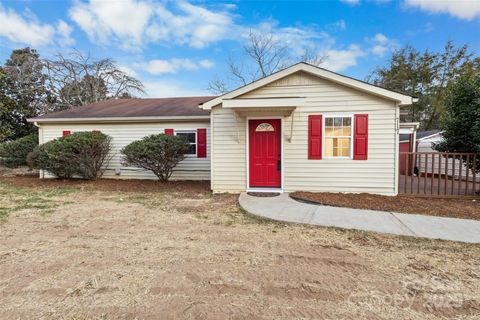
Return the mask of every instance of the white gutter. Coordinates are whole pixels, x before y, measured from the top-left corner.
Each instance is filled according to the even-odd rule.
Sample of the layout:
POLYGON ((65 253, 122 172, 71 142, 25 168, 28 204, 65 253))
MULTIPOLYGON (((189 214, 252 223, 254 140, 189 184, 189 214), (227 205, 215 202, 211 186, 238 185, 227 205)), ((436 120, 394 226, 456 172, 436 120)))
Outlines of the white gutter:
POLYGON ((81 122, 85 123, 94 122, 140 122, 163 121, 181 121, 204 120, 209 120, 211 116, 207 115, 208 116, 175 116, 153 117, 106 117, 74 118, 35 118, 27 119, 28 122, 39 123, 52 123, 75 122, 81 122))

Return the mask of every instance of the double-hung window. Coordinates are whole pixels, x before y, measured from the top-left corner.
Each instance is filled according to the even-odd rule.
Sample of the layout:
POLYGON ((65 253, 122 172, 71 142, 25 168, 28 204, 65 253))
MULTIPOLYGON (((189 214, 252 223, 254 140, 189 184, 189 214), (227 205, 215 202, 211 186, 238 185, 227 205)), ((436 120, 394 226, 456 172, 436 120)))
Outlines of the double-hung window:
POLYGON ((196 155, 197 145, 197 132, 194 130, 181 130, 179 131, 175 130, 175 135, 180 136, 186 138, 190 145, 190 152, 186 153, 192 155, 196 155))
POLYGON ((325 157, 336 158, 350 158, 352 153, 352 117, 348 116, 346 117, 325 117, 324 136, 324 151, 325 157))

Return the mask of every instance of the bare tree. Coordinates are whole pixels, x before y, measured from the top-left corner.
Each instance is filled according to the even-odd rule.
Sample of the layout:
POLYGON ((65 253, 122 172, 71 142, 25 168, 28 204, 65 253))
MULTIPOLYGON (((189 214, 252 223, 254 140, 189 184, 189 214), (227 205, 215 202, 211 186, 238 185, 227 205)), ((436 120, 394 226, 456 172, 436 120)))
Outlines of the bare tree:
POLYGON ((77 50, 67 55, 59 53, 55 56, 55 59, 44 61, 50 90, 55 93, 57 99, 56 103, 57 109, 64 109, 96 102, 112 98, 124 97, 129 96, 135 93, 144 93, 144 86, 139 80, 131 76, 120 70, 114 61, 110 58, 97 60, 91 58, 90 55, 84 55, 77 50))
POLYGON ((241 58, 228 57, 228 75, 225 79, 217 78, 210 81, 208 88, 213 94, 222 94, 229 91, 233 87, 242 86, 262 78, 282 69, 295 62, 302 61, 316 65, 318 65, 325 60, 323 56, 316 54, 311 50, 306 49, 301 56, 292 56, 290 48, 274 35, 261 33, 256 31, 250 30, 246 42, 243 47, 241 58))

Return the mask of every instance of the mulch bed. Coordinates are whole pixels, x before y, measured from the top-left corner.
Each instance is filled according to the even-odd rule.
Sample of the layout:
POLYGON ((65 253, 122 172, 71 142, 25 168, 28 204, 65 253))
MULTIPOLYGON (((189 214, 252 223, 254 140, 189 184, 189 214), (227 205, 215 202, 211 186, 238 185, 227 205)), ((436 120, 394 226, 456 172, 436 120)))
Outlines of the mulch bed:
POLYGON ((36 176, 5 176, 0 178, 0 182, 6 182, 17 187, 42 188, 71 187, 69 188, 89 189, 103 191, 138 192, 161 192, 170 191, 190 193, 205 193, 210 192, 210 181, 175 181, 163 182, 155 180, 130 180, 108 179, 99 179, 95 181, 90 181, 78 179, 40 179, 36 176))
POLYGON ((397 196, 394 197, 368 194, 364 193, 360 194, 327 193, 295 192, 291 194, 292 198, 326 205, 363 209, 378 210, 392 212, 419 214, 480 220, 480 197, 478 200, 466 199, 417 198, 413 197, 397 196))

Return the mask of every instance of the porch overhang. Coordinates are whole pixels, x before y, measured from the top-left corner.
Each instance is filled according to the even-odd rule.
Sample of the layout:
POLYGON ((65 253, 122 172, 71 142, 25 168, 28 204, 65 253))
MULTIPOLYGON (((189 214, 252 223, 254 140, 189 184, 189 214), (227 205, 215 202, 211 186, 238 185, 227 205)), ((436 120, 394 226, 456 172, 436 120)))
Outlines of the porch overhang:
POLYGON ((399 134, 412 134, 416 132, 418 130, 419 126, 419 122, 403 122, 405 123, 400 123, 399 128, 399 134))
POLYGON ((267 98, 245 99, 223 99, 222 104, 222 108, 244 109, 248 109, 281 108, 292 108, 294 109, 299 106, 304 106, 306 103, 306 98, 300 97, 284 97, 280 98, 267 98))
POLYGON ((279 107, 257 108, 251 107, 253 108, 231 108, 237 116, 242 117, 269 116, 277 117, 279 116, 283 117, 287 117, 291 116, 294 111, 295 111, 296 107, 279 107))
POLYGON ((410 136, 410 152, 415 152, 416 150, 416 142, 417 138, 416 137, 418 128, 419 128, 420 123, 418 122, 405 122, 399 124, 399 134, 409 134, 410 136))
POLYGON ((223 100, 222 107, 224 108, 233 110, 237 116, 242 117, 253 116, 261 114, 267 115, 288 117, 292 115, 296 108, 305 104, 305 98, 295 97, 285 97, 283 98, 268 98, 246 99, 231 99, 223 100))

